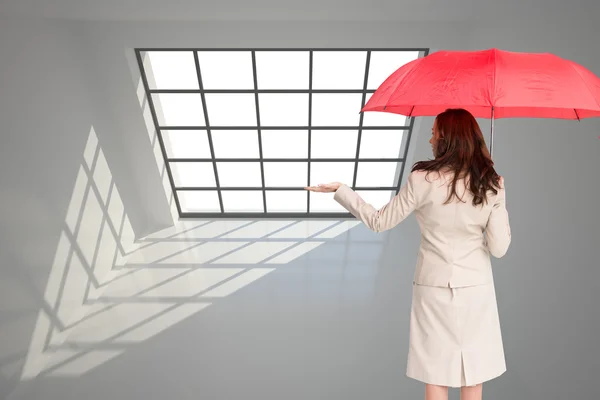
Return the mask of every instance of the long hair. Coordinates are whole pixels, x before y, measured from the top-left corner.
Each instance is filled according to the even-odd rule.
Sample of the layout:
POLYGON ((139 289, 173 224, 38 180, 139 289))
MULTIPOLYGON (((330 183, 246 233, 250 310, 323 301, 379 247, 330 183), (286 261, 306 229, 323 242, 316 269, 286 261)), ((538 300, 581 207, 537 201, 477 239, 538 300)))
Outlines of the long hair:
POLYGON ((462 198, 456 192, 457 181, 462 178, 468 179, 468 188, 473 195, 473 206, 487 204, 487 194, 490 190, 496 195, 500 186, 500 177, 496 172, 479 125, 471 113, 463 109, 448 109, 436 117, 436 127, 439 133, 439 138, 434 149, 434 159, 415 163, 411 171, 417 170, 431 172, 450 171, 454 173, 450 193, 445 203, 448 204, 455 197, 464 202, 462 198))

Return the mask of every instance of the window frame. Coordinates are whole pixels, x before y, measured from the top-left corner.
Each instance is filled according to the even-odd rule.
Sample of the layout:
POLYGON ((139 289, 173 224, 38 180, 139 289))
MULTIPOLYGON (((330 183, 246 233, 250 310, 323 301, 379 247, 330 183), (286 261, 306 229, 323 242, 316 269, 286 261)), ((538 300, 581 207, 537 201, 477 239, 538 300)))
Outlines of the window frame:
POLYGON ((359 191, 391 191, 398 194, 404 176, 408 151, 411 141, 414 124, 414 117, 407 117, 407 125, 397 126, 384 125, 378 126, 363 126, 364 113, 360 113, 359 126, 312 126, 312 94, 362 93, 361 109, 365 104, 367 95, 374 93, 376 89, 368 89, 369 69, 372 52, 419 52, 418 58, 428 55, 429 48, 230 48, 136 48, 135 52, 141 76, 145 96, 149 106, 178 214, 180 219, 195 218, 258 218, 338 219, 353 218, 352 214, 345 212, 329 212, 311 211, 310 204, 312 193, 306 193, 307 205, 305 212, 267 212, 267 191, 301 191, 304 187, 265 187, 264 162, 303 162, 307 164, 307 185, 316 183, 310 181, 312 162, 354 162, 353 182, 345 182, 353 189, 359 191), (278 89, 258 89, 256 52, 279 52, 277 51, 293 52, 297 51, 309 53, 309 89, 282 90, 278 89), (251 52, 254 84, 254 88, 241 90, 230 89, 218 90, 204 90, 198 52, 216 52, 251 52), (314 53, 319 51, 335 52, 361 51, 366 53, 366 62, 363 89, 313 89, 313 65, 314 53), (144 53, 159 52, 193 52, 199 89, 150 89, 144 65, 144 53), (259 97, 260 93, 297 93, 308 94, 308 126, 261 126, 260 120, 259 97), (205 95, 213 93, 245 93, 254 94, 257 126, 210 126, 205 95), (201 126, 160 126, 152 96, 160 93, 199 93, 201 97, 205 124, 201 126), (313 130, 359 130, 355 156, 350 158, 311 158, 311 139, 313 130), (300 130, 308 132, 308 153, 306 158, 263 158, 262 141, 262 132, 266 130, 300 130), (212 132, 217 130, 253 130, 258 132, 259 158, 216 158, 212 138, 212 132), (173 131, 180 130, 198 130, 207 132, 211 158, 169 158, 167 153, 162 134, 163 130, 173 131), (401 146, 402 156, 395 158, 360 158, 361 140, 363 130, 403 130, 401 146), (262 186, 258 187, 221 187, 218 177, 217 163, 229 162, 260 162, 262 186), (170 164, 174 162, 212 162, 216 185, 212 187, 176 187, 170 164), (385 187, 356 187, 359 163, 390 162, 401 163, 396 173, 398 177, 396 185, 385 187), (224 210, 222 194, 225 191, 262 191, 263 212, 236 212, 224 210), (182 191, 209 191, 217 191, 219 202, 220 212, 182 212, 178 193, 182 191))

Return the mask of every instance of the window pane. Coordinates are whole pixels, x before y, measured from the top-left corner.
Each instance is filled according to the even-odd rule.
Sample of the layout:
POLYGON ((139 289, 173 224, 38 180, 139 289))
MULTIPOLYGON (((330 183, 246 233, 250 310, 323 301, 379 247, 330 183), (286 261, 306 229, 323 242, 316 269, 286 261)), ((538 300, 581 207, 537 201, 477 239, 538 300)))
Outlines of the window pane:
POLYGON ((308 107, 309 101, 308 94, 281 94, 261 93, 259 96, 260 121, 262 126, 308 126, 308 107))
POLYGON ((397 173, 403 163, 391 162, 359 162, 358 166, 356 187, 393 187, 397 186, 397 173))
POLYGON ((358 126, 361 108, 362 94, 322 94, 318 93, 313 95, 312 100, 312 126, 358 126))
POLYGON ((357 191, 357 194, 362 197, 365 202, 370 204, 377 209, 381 208, 389 202, 396 193, 395 191, 379 191, 372 190, 368 191, 357 191))
POLYGON ((258 87, 260 89, 309 89, 309 52, 289 51, 260 51, 256 53, 256 60, 258 87))
POLYGON ((182 212, 186 213, 191 212, 220 212, 219 200, 217 191, 179 191, 177 192, 182 212))
POLYGON ((150 89, 198 89, 199 87, 193 52, 189 51, 151 51, 146 53, 144 65, 147 78, 150 89))
MULTIPOLYGON (((363 112, 363 127, 376 126, 409 126, 409 121, 408 117, 399 114, 384 112, 373 111, 363 112)), ((366 96, 366 103, 372 95, 370 92, 366 96)))
POLYGON ((317 193, 309 192, 310 200, 310 212, 334 212, 347 213, 348 211, 343 208, 339 203, 334 200, 334 193, 317 193))
POLYGON ((247 51, 238 52, 230 51, 207 51, 205 52, 198 52, 198 55, 204 89, 254 89, 253 72, 252 65, 251 52, 247 51))
POLYGON ((174 181, 176 187, 216 187, 213 164, 209 162, 172 162, 170 165, 174 181))
POLYGON ((308 182, 308 162, 264 162, 265 186, 270 187, 305 187, 308 182))
POLYGON ((372 130, 364 129, 362 132, 359 158, 399 158, 403 156, 403 139, 405 131, 401 130, 372 130))
MULTIPOLYGON (((236 93, 237 90, 307 90, 312 72, 312 90, 363 90, 366 81, 368 89, 376 89, 398 68, 418 58, 419 52, 373 50, 371 54, 367 77, 365 67, 368 52, 361 50, 326 51, 315 48, 311 72, 310 65, 311 51, 290 49, 285 51, 256 50, 256 76, 253 71, 252 51, 197 51, 199 66, 195 62, 195 51, 149 51, 142 55, 150 89, 197 90, 202 84, 205 90, 229 90, 229 93, 158 93, 151 94, 163 140, 167 159, 194 159, 193 162, 169 162, 174 185, 181 188, 207 187, 212 190, 178 190, 177 197, 183 213, 220 212, 219 196, 222 192, 226 212, 265 212, 264 207, 270 212, 307 212, 307 199, 311 199, 310 212, 346 212, 333 198, 333 194, 309 193, 300 187, 338 181, 351 186, 356 169, 356 186, 368 188, 358 193, 377 209, 388 203, 396 190, 376 191, 375 187, 397 187, 401 162, 342 162, 341 158, 349 158, 370 159, 403 158, 407 131, 411 119, 398 114, 379 112, 360 113, 363 95, 367 101, 373 94, 350 93, 236 93), (212 158, 205 124, 211 126, 214 157, 227 160, 217 163, 216 177, 213 163, 195 160, 212 158), (275 162, 268 159, 307 159, 310 153, 312 159, 330 159, 336 162, 311 162, 303 161, 275 162), (273 188, 290 187, 299 188, 292 190, 256 190, 264 186, 273 188), (259 159, 262 154, 263 160, 243 162, 231 159, 259 159), (235 187, 251 189, 230 191, 225 189, 235 187), (225 190, 218 192, 215 179, 225 190), (357 136, 362 127, 361 145, 357 136), (268 127, 283 127, 275 132, 268 127)), ((162 158, 156 142, 155 155, 162 158)))
POLYGON ((211 158, 211 155, 206 131, 202 130, 177 130, 173 131, 166 130, 161 131, 168 158, 211 158))
POLYGON ((210 126, 257 126, 256 117, 255 95, 246 93, 242 94, 234 94, 213 93, 205 95, 210 126))
POLYGON ((357 130, 312 130, 311 147, 311 158, 355 158, 356 156, 358 132, 357 130))
POLYGON ((152 96, 153 102, 157 115, 158 121, 161 126, 204 126, 205 124, 202 101, 199 93, 162 93, 158 94, 154 93, 152 96))
POLYGON ((217 164, 220 187, 262 187, 262 181, 260 167, 260 162, 221 162, 217 164))
POLYGON ((317 185, 322 183, 341 182, 351 186, 352 184, 354 172, 354 162, 311 162, 311 170, 310 185, 317 185))
POLYGON ((307 212, 307 191, 266 191, 267 212, 307 212))
POLYGON ((315 51, 313 54, 313 89, 363 89, 365 76, 366 56, 366 52, 362 51, 336 51, 332 52, 324 51, 315 51))
POLYGON ((262 191, 227 191, 221 191, 224 208, 224 212, 264 212, 263 201, 263 195, 262 191))
POLYGON ((304 130, 261 130, 263 157, 266 158, 308 158, 308 131, 304 130))
POLYGON ((418 58, 420 53, 417 51, 372 51, 371 56, 369 70, 368 89, 376 89, 395 71, 405 64, 418 58))
POLYGON ((258 137, 257 131, 253 130, 214 130, 211 132, 216 159, 217 158, 259 158, 258 137))

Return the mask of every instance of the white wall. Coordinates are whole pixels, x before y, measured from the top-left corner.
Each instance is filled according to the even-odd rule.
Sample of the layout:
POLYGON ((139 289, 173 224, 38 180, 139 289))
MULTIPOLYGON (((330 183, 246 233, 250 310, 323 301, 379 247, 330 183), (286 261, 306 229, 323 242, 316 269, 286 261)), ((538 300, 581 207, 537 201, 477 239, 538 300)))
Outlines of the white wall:
POLYGON ((88 81, 94 109, 94 123, 111 152, 107 157, 121 186, 124 197, 131 200, 134 209, 130 210, 132 223, 139 237, 160 229, 171 226, 177 214, 173 211, 169 185, 158 143, 145 97, 135 54, 126 46, 115 46, 115 42, 103 40, 105 35, 111 36, 110 31, 102 32, 93 32, 84 25, 75 27, 81 36, 74 38, 80 51, 80 58, 88 81))

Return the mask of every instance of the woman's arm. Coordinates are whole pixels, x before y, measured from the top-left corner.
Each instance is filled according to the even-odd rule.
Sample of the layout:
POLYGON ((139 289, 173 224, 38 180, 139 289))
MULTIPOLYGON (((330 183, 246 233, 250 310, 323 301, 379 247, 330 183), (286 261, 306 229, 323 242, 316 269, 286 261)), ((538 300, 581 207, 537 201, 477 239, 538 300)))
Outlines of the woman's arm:
POLYGON ((355 192, 349 187, 345 185, 341 185, 335 192, 334 199, 357 218, 367 225, 368 228, 376 232, 380 232, 388 230, 394 227, 404 220, 413 210, 417 208, 417 201, 414 189, 414 176, 412 172, 408 178, 406 184, 400 189, 399 193, 390 200, 390 202, 377 211, 371 204, 367 203, 355 192))
POLYGON ((504 185, 504 181, 502 179, 501 185, 486 226, 485 231, 487 239, 487 245, 490 252, 494 257, 499 258, 503 257, 508 250, 511 240, 511 232, 506 204, 506 197, 504 185))

